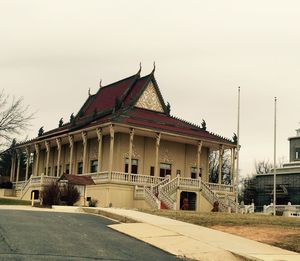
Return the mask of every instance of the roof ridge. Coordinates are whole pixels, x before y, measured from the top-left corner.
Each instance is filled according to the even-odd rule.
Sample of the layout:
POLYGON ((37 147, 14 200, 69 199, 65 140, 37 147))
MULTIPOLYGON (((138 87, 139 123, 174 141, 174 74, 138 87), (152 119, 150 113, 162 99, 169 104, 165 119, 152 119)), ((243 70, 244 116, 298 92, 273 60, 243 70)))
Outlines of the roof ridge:
POLYGON ((102 90, 104 88, 111 87, 111 85, 113 85, 129 79, 133 77, 139 76, 140 77, 139 71, 138 73, 122 79, 115 82, 113 82, 107 85, 101 87, 96 94, 102 90))

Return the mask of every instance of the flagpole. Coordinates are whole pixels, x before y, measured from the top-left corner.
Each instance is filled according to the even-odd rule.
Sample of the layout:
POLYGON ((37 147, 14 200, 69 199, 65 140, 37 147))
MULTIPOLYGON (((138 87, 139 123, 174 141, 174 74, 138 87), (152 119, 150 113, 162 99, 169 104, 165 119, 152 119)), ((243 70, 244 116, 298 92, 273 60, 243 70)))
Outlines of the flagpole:
POLYGON ((273 204, 274 208, 273 211, 273 215, 276 216, 276 126, 277 128, 276 124, 277 118, 276 120, 277 114, 277 97, 275 97, 274 102, 274 177, 273 194, 273 204))
POLYGON ((239 203, 238 199, 239 191, 239 156, 240 144, 239 139, 240 119, 240 87, 238 87, 238 109, 237 126, 237 153, 236 157, 237 161, 236 166, 236 213, 238 213, 238 207, 239 203))

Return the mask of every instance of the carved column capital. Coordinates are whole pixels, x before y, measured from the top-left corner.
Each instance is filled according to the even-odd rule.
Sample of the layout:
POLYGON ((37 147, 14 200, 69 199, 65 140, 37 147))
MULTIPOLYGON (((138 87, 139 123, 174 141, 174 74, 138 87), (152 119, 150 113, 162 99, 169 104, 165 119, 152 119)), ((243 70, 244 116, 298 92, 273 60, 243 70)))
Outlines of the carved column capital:
POLYGON ((50 142, 49 141, 45 141, 45 146, 47 154, 50 150, 50 142))
POLYGON ((110 136, 112 140, 114 137, 114 126, 112 125, 110 125, 110 136))
POLYGON ((130 141, 133 142, 134 134, 134 128, 131 128, 130 133, 130 141))
POLYGON ((83 132, 81 133, 82 135, 82 139, 83 145, 85 145, 87 141, 87 132, 83 132))
POLYGON ((204 142, 200 141, 198 143, 198 153, 201 153, 203 143, 204 142))
POLYGON ((34 145, 36 154, 38 155, 40 150, 40 147, 38 143, 35 143, 34 145))
POLYGON ((156 146, 159 146, 160 144, 161 137, 161 133, 157 133, 156 136, 156 146))
POLYGON ((98 141, 99 143, 101 141, 102 137, 102 128, 97 128, 96 130, 98 141))
POLYGON ((61 149, 61 139, 60 138, 56 138, 57 148, 60 152, 61 149))
POLYGON ((69 143, 69 147, 72 148, 74 145, 74 137, 71 135, 68 136, 69 143))

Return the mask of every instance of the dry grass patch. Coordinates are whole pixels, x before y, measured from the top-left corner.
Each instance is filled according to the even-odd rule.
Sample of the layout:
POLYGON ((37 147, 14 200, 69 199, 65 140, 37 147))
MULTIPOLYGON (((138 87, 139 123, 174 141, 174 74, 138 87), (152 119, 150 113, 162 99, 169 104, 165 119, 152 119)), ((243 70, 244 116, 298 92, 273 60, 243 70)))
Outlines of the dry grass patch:
POLYGON ((251 214, 245 215, 241 214, 219 213, 199 213, 187 211, 152 210, 143 210, 146 212, 152 214, 163 216, 182 221, 211 228, 225 232, 237 235, 264 243, 265 243, 300 253, 300 218, 291 218, 279 216, 268 216, 260 214, 251 214))

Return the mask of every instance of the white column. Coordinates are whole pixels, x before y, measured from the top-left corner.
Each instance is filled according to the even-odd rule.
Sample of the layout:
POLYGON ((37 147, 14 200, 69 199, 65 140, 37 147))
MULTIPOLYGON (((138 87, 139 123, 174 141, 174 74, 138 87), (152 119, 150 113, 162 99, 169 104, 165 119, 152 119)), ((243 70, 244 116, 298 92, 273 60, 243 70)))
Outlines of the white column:
POLYGON ((221 184, 222 182, 222 160, 224 149, 223 150, 223 145, 221 145, 219 151, 219 174, 218 183, 221 184))
POLYGON ((15 160, 16 162, 15 154, 16 153, 12 152, 11 162, 11 166, 10 181, 13 182, 14 182, 15 168, 15 160))
POLYGON ((99 173, 101 170, 102 160, 101 162, 102 152, 102 143, 103 137, 102 130, 101 128, 97 128, 96 133, 97 133, 98 141, 98 155, 97 159, 98 161, 97 172, 99 173))
POLYGON ((29 168, 30 152, 30 151, 29 147, 26 147, 26 166, 25 181, 26 181, 28 180, 29 168))
POLYGON ((83 173, 87 173, 87 134, 86 132, 82 132, 82 136, 83 150, 83 173))
POLYGON ((203 142, 201 140, 199 143, 198 141, 197 154, 197 178, 199 179, 200 170, 200 166, 201 154, 202 146, 203 142))
POLYGON ((159 150, 161 137, 161 133, 158 133, 156 136, 156 146, 155 161, 155 176, 158 177, 159 175, 159 150))
POLYGON ((130 132, 129 141, 129 148, 128 163, 128 172, 129 180, 131 180, 132 164, 131 165, 132 161, 132 155, 133 145, 134 133, 134 129, 132 128, 130 132))
POLYGON ((112 124, 110 127, 110 145, 109 162, 109 180, 111 179, 112 171, 113 164, 113 160, 114 144, 114 129, 112 124))
POLYGON ((46 155, 46 168, 45 175, 48 176, 49 176, 49 165, 50 149, 50 145, 49 141, 45 141, 46 155))
POLYGON ((231 148, 231 171, 230 169, 231 177, 231 185, 234 186, 235 174, 235 149, 233 148, 231 148))
POLYGON ((57 161, 57 171, 56 176, 58 177, 60 176, 60 172, 61 156, 61 139, 59 138, 56 139, 57 147, 58 154, 57 161))
POLYGON ((207 175, 207 182, 211 181, 209 180, 210 176, 210 162, 209 158, 211 153, 211 148, 208 148, 208 155, 206 167, 207 175))
POLYGON ((16 179, 16 183, 20 182, 19 181, 20 170, 21 156, 21 152, 19 151, 17 151, 17 170, 16 179))
POLYGON ((36 160, 35 165, 35 176, 39 176, 39 156, 40 152, 39 148, 39 144, 36 143, 35 146, 35 162, 36 160))
POLYGON ((70 153, 69 156, 69 174, 73 174, 73 156, 74 144, 74 140, 73 136, 68 136, 69 142, 70 153))

